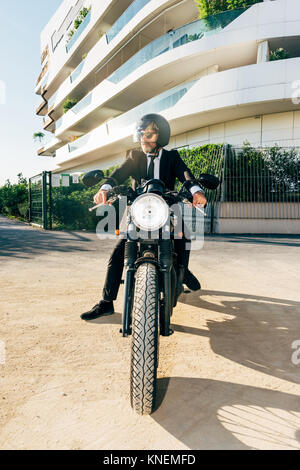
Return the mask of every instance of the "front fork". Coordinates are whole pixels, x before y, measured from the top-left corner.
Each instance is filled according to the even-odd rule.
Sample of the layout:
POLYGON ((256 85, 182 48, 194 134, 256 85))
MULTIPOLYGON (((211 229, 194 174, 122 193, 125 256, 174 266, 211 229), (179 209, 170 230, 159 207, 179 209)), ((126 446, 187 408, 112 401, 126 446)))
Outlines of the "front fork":
POLYGON ((162 310, 160 313, 160 334, 163 336, 170 336, 173 332, 170 328, 170 319, 172 308, 173 299, 172 298, 171 267, 172 269, 172 244, 170 240, 161 240, 159 246, 160 246, 159 257, 159 261, 161 268, 162 279, 163 285, 163 289, 164 297, 162 305, 162 310))
MULTIPOLYGON (((161 240, 159 244, 159 262, 161 269, 161 273, 164 297, 161 307, 160 316, 160 334, 163 336, 170 336, 173 332, 170 328, 170 319, 173 301, 172 294, 171 269, 172 267, 172 244, 170 240, 161 240)), ((131 334, 131 321, 134 292, 134 277, 136 269, 135 264, 137 257, 137 243, 134 241, 127 241, 125 245, 125 252, 124 263, 126 271, 125 278, 125 289, 123 315, 123 328, 121 331, 123 338, 131 334)))
POLYGON ((135 268, 134 264, 137 258, 137 243, 134 241, 127 241, 125 244, 125 254, 124 258, 125 272, 125 290, 124 297, 123 320, 123 328, 121 331, 123 338, 131 334, 131 322, 132 306, 134 294, 134 280, 135 268))

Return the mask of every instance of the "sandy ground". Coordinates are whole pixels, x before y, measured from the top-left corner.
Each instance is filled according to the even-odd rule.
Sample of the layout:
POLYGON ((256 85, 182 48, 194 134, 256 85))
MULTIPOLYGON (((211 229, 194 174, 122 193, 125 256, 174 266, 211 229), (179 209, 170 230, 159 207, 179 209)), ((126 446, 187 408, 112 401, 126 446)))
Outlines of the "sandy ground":
POLYGON ((129 366, 130 338, 123 339, 119 333, 123 298, 123 286, 115 305, 116 315, 89 322, 80 321, 79 315, 99 301, 106 265, 113 242, 100 242, 93 234, 81 232, 46 232, 0 217, 0 267, 1 297, 0 360, 4 362, 3 343, 7 359, 0 367, 1 382, 0 399, 0 449, 300 449, 300 365, 292 363, 292 343, 300 338, 299 237, 207 237, 203 249, 193 254, 190 266, 202 282, 202 290, 196 293, 183 294, 172 318, 175 334, 168 338, 161 338, 160 349, 158 410, 150 416, 140 417, 132 412, 129 402, 129 366))

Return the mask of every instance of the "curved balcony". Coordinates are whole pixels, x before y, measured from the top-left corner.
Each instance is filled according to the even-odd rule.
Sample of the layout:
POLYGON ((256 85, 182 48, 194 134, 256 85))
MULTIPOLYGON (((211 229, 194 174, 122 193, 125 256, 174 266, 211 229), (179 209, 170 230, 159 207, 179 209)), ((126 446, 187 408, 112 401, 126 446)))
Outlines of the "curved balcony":
MULTIPOLYGON (((177 87, 112 120, 101 125, 86 135, 74 142, 76 147, 63 146, 58 150, 56 163, 65 168, 71 165, 84 165, 90 162, 115 155, 132 147, 133 122, 145 112, 161 112, 170 122, 173 136, 177 136, 220 123, 225 123, 258 115, 265 115, 300 110, 300 100, 296 103, 293 99, 295 92, 293 85, 298 80, 298 71, 300 67, 300 57, 281 61, 270 62, 241 67, 205 76, 199 79, 177 87)), ((298 138, 300 144, 300 126, 292 126, 293 117, 291 112, 290 124, 285 123, 281 133, 288 142, 298 138)), ((277 131, 266 127, 264 139, 273 145, 278 137, 277 131)), ((260 120, 249 137, 260 142, 261 136, 260 120)), ((239 139, 245 139, 244 133, 239 139)), ((300 124, 300 113, 297 120, 300 124)))
POLYGON ((152 59, 173 49, 175 49, 190 42, 198 40, 210 34, 215 34, 223 29, 239 16, 246 11, 247 8, 237 9, 238 10, 227 11, 199 20, 193 22, 174 30, 170 31, 149 44, 138 52, 125 63, 107 79, 113 83, 117 84, 135 70, 152 59))
POLYGON ((80 25, 73 35, 68 43, 67 42, 66 49, 67 53, 71 50, 74 45, 79 37, 80 37, 82 33, 86 28, 90 22, 91 18, 91 11, 89 11, 80 25))
MULTIPOLYGON (((71 113, 74 108, 63 116, 61 126, 57 135, 61 135, 65 131, 70 128, 90 113, 96 112, 98 122, 120 114, 129 108, 139 104, 135 101, 139 99, 142 101, 150 97, 145 96, 145 89, 139 98, 136 93, 136 89, 132 89, 132 106, 129 102, 129 96, 121 98, 119 94, 120 90, 125 91, 126 87, 122 84, 127 81, 136 74, 146 75, 143 71, 143 67, 151 68, 150 64, 157 60, 159 64, 165 63, 166 67, 172 64, 172 60, 179 63, 183 56, 190 58, 190 63, 182 70, 178 72, 177 83, 183 82, 203 68, 201 62, 195 64, 194 52, 190 53, 186 50, 178 54, 177 49, 189 46, 193 43, 200 42, 199 40, 204 39, 211 35, 221 33, 224 29, 244 12, 245 8, 237 10, 224 12, 206 19, 193 22, 168 33, 157 39, 141 50, 107 79, 102 82, 89 94, 90 98, 88 101, 86 96, 79 102, 77 106, 82 112, 77 119, 71 113), (123 100, 128 101, 124 108, 123 100), (112 104, 108 101, 113 100, 112 104), (167 59, 167 52, 169 55, 167 59)), ((74 130, 85 132, 87 126, 79 127, 74 130)), ((140 78, 136 75, 132 81, 132 84, 140 78)), ((166 71, 163 78, 165 82, 167 71, 166 71)), ((153 82, 157 81, 157 77, 154 77, 153 82)), ((152 71, 156 70, 153 64, 152 71)), ((162 80, 159 80, 161 86, 162 80)), ((158 89, 157 92, 162 91, 158 89)), ((92 120, 92 113, 90 117, 92 120)))
MULTIPOLYGON (((56 118, 59 118, 61 114, 61 106, 64 100, 72 94, 76 98, 80 98, 91 90, 91 83, 97 85, 107 77, 97 71, 108 63, 112 71, 122 64, 123 46, 126 56, 131 49, 135 52, 139 47, 139 30, 144 29, 147 25, 147 42, 156 37, 161 27, 160 22, 158 29, 151 21, 154 16, 158 22, 162 14, 166 18, 166 23, 175 6, 178 13, 178 18, 170 17, 170 21, 174 24, 179 25, 192 20, 197 16, 197 8, 185 5, 184 0, 151 0, 140 2, 140 0, 135 0, 120 17, 129 21, 125 24, 122 20, 122 25, 117 21, 113 31, 118 33, 114 36, 114 40, 107 42, 107 36, 103 35, 90 50, 88 48, 79 50, 85 57, 78 65, 72 73, 67 76, 59 88, 54 113, 56 118), (148 22, 150 30, 148 30, 148 22)), ((52 77, 50 77, 50 88, 52 85, 52 77)), ((52 96, 45 97, 50 101, 52 96)), ((95 13, 95 7, 93 7, 93 16, 95 13)))
POLYGON ((125 11, 118 19, 113 25, 110 30, 106 33, 106 37, 107 43, 108 45, 119 33, 132 19, 143 7, 151 1, 152 0, 135 0, 125 11))
MULTIPOLYGON (((122 115, 106 123, 107 130, 109 135, 112 135, 129 126, 134 124, 142 115, 150 112, 159 113, 176 105, 180 100, 198 80, 195 80, 176 87, 153 98, 122 115)), ((93 130, 91 133, 84 135, 68 145, 69 152, 71 153, 87 145, 92 135, 93 130)))

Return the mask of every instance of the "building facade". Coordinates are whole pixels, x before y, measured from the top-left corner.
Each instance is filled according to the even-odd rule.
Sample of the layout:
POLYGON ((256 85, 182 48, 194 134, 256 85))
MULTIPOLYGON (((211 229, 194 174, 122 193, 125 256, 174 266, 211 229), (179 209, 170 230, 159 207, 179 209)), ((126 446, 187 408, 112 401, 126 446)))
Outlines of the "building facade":
POLYGON ((240 146, 246 139, 254 146, 267 146, 275 144, 286 146, 300 145, 300 5, 298 0, 268 0, 243 9, 228 11, 199 21, 199 12, 194 0, 90 0, 64 0, 41 34, 41 54, 42 70, 34 90, 42 97, 36 113, 43 116, 43 126, 47 136, 37 154, 55 157, 56 171, 79 171, 100 166, 104 168, 123 161, 125 152, 133 146, 131 136, 134 123, 143 113, 160 112, 170 121, 172 132, 171 147, 225 142, 240 146), (283 47, 289 53, 289 58, 270 62, 270 52, 283 47))
POLYGON ((35 112, 43 117, 43 127, 47 135, 37 155, 54 157, 56 173, 79 173, 95 168, 107 168, 123 161, 127 150, 133 148, 132 133, 136 120, 145 113, 159 112, 169 120, 172 132, 169 148, 203 145, 209 143, 225 143, 240 146, 246 141, 256 147, 279 145, 285 147, 300 147, 300 0, 265 0, 246 8, 223 12, 205 19, 199 19, 199 12, 195 0, 64 0, 41 34, 41 73, 37 80, 35 92, 40 95, 40 104, 35 112), (287 55, 275 57, 281 47, 287 55))

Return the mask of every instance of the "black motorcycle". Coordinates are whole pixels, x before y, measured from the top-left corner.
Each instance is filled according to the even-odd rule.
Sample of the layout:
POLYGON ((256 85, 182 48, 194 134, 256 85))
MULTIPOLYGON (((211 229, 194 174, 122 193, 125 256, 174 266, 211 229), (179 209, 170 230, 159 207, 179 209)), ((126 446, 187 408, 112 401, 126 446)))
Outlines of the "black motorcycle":
MULTIPOLYGON (((207 174, 201 174, 198 180, 189 180, 184 183, 179 191, 168 191, 162 181, 158 179, 147 180, 135 190, 122 185, 109 190, 107 196, 108 202, 113 203, 122 196, 126 196, 128 209, 125 251, 125 291, 123 315, 123 327, 120 331, 124 338, 132 334, 131 354, 130 393, 131 405, 135 412, 141 415, 151 414, 154 409, 155 404, 158 358, 159 335, 169 336, 174 332, 170 327, 170 318, 179 296, 183 290, 182 284, 184 272, 184 267, 178 263, 177 256, 174 249, 174 236, 183 237, 183 231, 178 221, 179 215, 174 208, 181 207, 185 204, 191 206, 192 196, 188 188, 199 183, 203 188, 214 190, 219 186, 219 180, 215 176, 207 174)), ((82 180, 87 187, 93 186, 103 179, 103 173, 100 169, 87 173, 82 180)), ((195 207, 193 211, 195 216, 195 207)))

